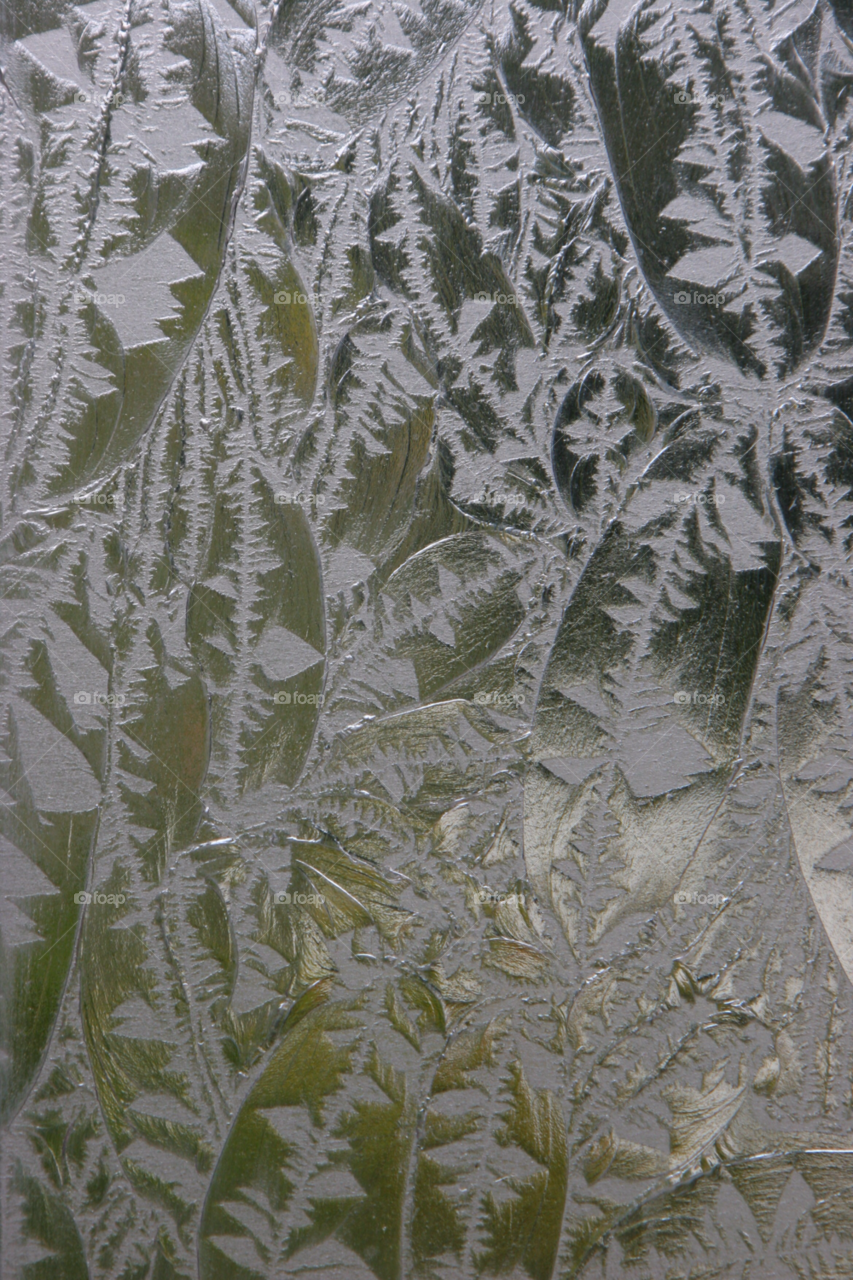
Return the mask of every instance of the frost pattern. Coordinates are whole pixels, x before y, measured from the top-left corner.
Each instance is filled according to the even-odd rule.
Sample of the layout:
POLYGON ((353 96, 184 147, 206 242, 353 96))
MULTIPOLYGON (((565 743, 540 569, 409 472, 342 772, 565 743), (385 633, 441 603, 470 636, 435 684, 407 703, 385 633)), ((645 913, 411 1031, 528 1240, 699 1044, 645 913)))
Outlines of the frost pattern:
POLYGON ((520 0, 489 7, 466 0, 170 0, 18 1, 2 16, 3 392, 0 991, 3 1274, 29 1280, 263 1280, 315 1270, 346 1280, 752 1276, 837 1280, 853 1274, 850 1168, 853 799, 850 559, 853 552, 853 268, 850 261, 853 26, 841 4, 520 0))

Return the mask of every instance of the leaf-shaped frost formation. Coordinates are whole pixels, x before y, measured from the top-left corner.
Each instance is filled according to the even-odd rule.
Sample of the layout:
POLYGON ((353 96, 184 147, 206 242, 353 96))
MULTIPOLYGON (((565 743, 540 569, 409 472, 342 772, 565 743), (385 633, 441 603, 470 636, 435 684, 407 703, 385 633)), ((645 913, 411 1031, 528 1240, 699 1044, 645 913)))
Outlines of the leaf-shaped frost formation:
POLYGON ((187 635, 190 646, 214 686, 214 720, 219 729, 212 744, 217 774, 223 758, 237 766, 240 790, 255 790, 269 780, 292 785, 300 774, 314 734, 322 698, 324 671, 325 619, 320 566, 307 515, 298 502, 283 500, 258 473, 248 487, 248 509, 238 510, 226 494, 215 499, 202 574, 190 591, 187 609, 187 635), (231 680, 239 662, 246 664, 245 679, 235 688, 231 680), (238 604, 248 605, 248 625, 238 623, 238 604))
POLYGON ((789 372, 822 337, 829 319, 838 257, 836 173, 827 140, 825 88, 816 49, 833 47, 834 18, 829 10, 815 9, 782 41, 774 30, 769 10, 718 6, 701 13, 665 11, 647 0, 609 0, 604 4, 585 3, 579 18, 585 56, 614 175, 639 262, 655 296, 672 321, 692 343, 726 353, 742 370, 789 372))
POLYGON ((253 89, 252 38, 227 29, 208 0, 174 4, 118 31, 119 63, 116 69, 104 24, 94 47, 92 70, 98 85, 77 93, 72 81, 81 79, 70 32, 63 26, 16 43, 9 75, 24 100, 33 100, 33 215, 27 248, 44 317, 46 344, 71 329, 77 348, 46 397, 37 404, 31 441, 19 443, 29 463, 17 475, 30 483, 34 461, 52 493, 65 492, 101 477, 127 458, 147 430, 195 338, 217 282, 231 226, 234 196, 240 186, 248 142, 253 89), (60 427, 60 451, 43 433, 48 414, 60 427), (147 52, 151 43, 173 64, 161 73, 147 52), (122 212, 118 220, 106 218, 113 193, 122 212), (94 123, 88 116, 103 100, 104 112, 94 123), (66 181, 55 181, 56 164, 65 166, 66 181), (68 68, 68 84, 55 69, 60 62, 68 68), (48 87, 45 101, 37 87, 42 76, 48 87))
POLYGON ((9 712, 4 739, 6 759, 0 768, 0 783, 7 796, 0 821, 7 900, 0 954, 2 993, 0 1024, 4 1054, 0 1083, 0 1112, 6 1118, 25 1097, 41 1064, 66 985, 75 948, 81 905, 76 895, 85 892, 89 864, 97 828, 97 812, 54 813, 37 811, 17 747, 17 731, 9 712))
POLYGON ((24 1265, 20 1273, 25 1280, 47 1280, 50 1276, 58 1280, 90 1280, 84 1245, 70 1209, 61 1197, 47 1190, 36 1178, 29 1176, 19 1167, 13 1183, 14 1189, 23 1199, 23 1235, 47 1252, 46 1256, 24 1265))
POLYGON ((290 1011, 277 1048, 239 1110, 213 1174, 200 1221, 200 1280, 223 1280, 237 1276, 247 1280, 265 1276, 275 1235, 259 1234, 260 1226, 248 1225, 241 1207, 259 1208, 273 1229, 276 1216, 288 1205, 295 1186, 290 1175, 299 1176, 304 1155, 296 1141, 287 1136, 287 1117, 303 1111, 313 1127, 323 1125, 323 1111, 330 1097, 341 1088, 350 1066, 351 1048, 332 1038, 334 1033, 351 1031, 358 1025, 351 1003, 329 1002, 328 982, 310 987, 290 1011), (257 1263, 245 1267, 228 1253, 231 1241, 248 1241, 257 1263))
POLYGON ((557 1097, 550 1091, 531 1089, 520 1064, 514 1064, 508 1085, 511 1101, 497 1140, 503 1145, 518 1147, 542 1168, 528 1178, 506 1178, 512 1197, 500 1201, 490 1192, 484 1203, 484 1226, 487 1244, 477 1260, 478 1271, 494 1276, 519 1265, 532 1280, 551 1280, 556 1264, 565 1206, 568 1175, 568 1147, 564 1116, 557 1097))

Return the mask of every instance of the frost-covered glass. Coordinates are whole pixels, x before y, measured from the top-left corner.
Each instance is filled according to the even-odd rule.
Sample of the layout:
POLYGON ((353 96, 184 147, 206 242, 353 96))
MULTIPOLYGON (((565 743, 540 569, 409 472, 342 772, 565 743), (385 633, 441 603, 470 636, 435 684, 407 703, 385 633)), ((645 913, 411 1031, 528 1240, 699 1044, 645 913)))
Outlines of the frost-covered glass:
POLYGON ((511 0, 8 0, 0 15, 2 437, 0 689, 0 1207, 3 1280, 849 1280, 853 1275, 853 836, 853 12, 848 2, 511 0))

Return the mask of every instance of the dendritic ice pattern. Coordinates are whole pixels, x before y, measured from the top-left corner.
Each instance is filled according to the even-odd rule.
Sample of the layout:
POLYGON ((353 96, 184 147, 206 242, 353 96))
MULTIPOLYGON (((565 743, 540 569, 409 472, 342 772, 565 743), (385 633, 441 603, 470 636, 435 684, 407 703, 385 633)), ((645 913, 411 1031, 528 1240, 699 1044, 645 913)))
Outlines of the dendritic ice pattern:
POLYGON ((18 1280, 853 1280, 853 5, 843 0, 158 0, 4 0, 0 16, 2 487, 0 525, 0 1277, 18 1280))

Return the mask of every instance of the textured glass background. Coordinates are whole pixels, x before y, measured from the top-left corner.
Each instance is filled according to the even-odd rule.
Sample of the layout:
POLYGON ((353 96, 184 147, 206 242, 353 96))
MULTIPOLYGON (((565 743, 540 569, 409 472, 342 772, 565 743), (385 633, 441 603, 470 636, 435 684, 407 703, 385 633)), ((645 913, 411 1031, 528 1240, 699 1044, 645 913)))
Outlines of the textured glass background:
POLYGON ((851 987, 853 976, 853 617, 849 579, 853 541, 853 11, 847 1, 654 0, 352 0, 5 0, 2 9, 2 549, 0 553, 0 956, 2 1280, 476 1280, 818 1280, 853 1278, 851 987))

